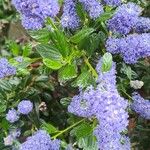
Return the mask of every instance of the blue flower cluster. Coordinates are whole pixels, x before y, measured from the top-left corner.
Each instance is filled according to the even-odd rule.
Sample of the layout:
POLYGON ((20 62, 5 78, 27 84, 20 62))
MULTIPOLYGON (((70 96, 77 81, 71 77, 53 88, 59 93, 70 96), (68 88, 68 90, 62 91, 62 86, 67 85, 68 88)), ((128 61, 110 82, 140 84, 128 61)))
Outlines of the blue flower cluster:
POLYGON ((99 2, 98 0, 79 0, 79 2, 81 2, 83 4, 84 8, 89 14, 89 16, 93 19, 95 19, 99 17, 103 12, 103 7, 99 2))
POLYGON ((139 35, 137 34, 128 35, 127 37, 118 39, 114 38, 109 38, 106 43, 106 47, 108 52, 115 54, 121 54, 121 55, 126 63, 132 64, 136 63, 138 59, 143 58, 149 56, 150 56, 150 33, 144 33, 139 35))
POLYGON ((11 123, 13 123, 17 121, 18 121, 19 117, 19 116, 18 112, 14 109, 10 109, 6 115, 6 120, 7 120, 11 123))
POLYGON ((29 114, 32 110, 33 108, 33 103, 28 100, 22 100, 18 105, 18 112, 25 115, 29 114))
POLYGON ((133 3, 129 2, 130 3, 124 4, 118 7, 113 17, 114 18, 111 18, 108 22, 108 26, 111 31, 117 33, 123 34, 125 35, 129 33, 133 28, 136 24, 138 20, 140 13, 141 15, 142 10, 143 9, 139 6, 133 3))
POLYGON ((120 6, 122 2, 122 0, 104 0, 105 4, 112 6, 120 6))
POLYGON ((61 21, 62 27, 70 29, 75 29, 79 27, 80 20, 77 14, 76 9, 76 1, 74 0, 65 0, 63 12, 63 14, 61 18, 61 21))
POLYGON ((6 115, 6 120, 7 120, 11 123, 13 123, 19 120, 19 115, 21 114, 25 115, 29 114, 32 110, 33 109, 33 105, 32 102, 31 102, 28 100, 25 100, 21 101, 18 105, 18 110, 17 111, 14 109, 10 109, 6 115))
POLYGON ((44 24, 44 20, 46 17, 50 17, 54 18, 58 13, 59 11, 59 7, 58 0, 26 0, 12 0, 12 2, 15 7, 21 15, 22 17, 22 24, 25 28, 26 29, 32 29, 34 30, 42 28, 44 24))
POLYGON ((134 27, 135 31, 138 33, 145 33, 150 31, 150 18, 140 17, 139 17, 134 27))
POLYGON ((86 117, 88 118, 95 117, 98 119, 99 123, 98 127, 95 129, 94 134, 96 135, 98 143, 100 149, 107 150, 118 150, 123 149, 121 150, 126 150, 130 149, 129 139, 128 142, 124 144, 121 143, 122 139, 127 139, 120 134, 126 129, 126 128, 128 124, 128 114, 126 110, 128 104, 119 94, 116 87, 116 75, 115 64, 114 62, 109 72, 102 72, 102 60, 100 60, 97 66, 97 70, 99 75, 98 82, 98 84, 96 88, 92 87, 92 86, 87 88, 84 92, 80 90, 80 94, 73 97, 71 102, 68 108, 68 111, 82 117, 86 117))
POLYGON ((16 73, 16 68, 9 64, 8 60, 5 58, 1 58, 0 61, 0 79, 8 76, 15 75, 16 73))
POLYGON ((150 119, 150 101, 145 99, 139 95, 139 94, 135 92, 135 94, 134 92, 132 97, 133 101, 133 104, 132 102, 131 108, 142 117, 146 119, 150 119))
POLYGON ((41 130, 37 131, 33 136, 27 138, 27 140, 23 143, 21 145, 19 149, 20 150, 59 150, 60 148, 60 140, 51 140, 51 137, 45 132, 47 131, 41 130))

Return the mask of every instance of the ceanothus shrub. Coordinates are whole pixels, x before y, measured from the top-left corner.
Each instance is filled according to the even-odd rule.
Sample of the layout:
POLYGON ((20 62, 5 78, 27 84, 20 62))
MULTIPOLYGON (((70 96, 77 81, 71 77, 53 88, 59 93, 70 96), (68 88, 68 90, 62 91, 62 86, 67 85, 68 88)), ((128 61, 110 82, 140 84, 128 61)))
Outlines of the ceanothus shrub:
POLYGON ((1 127, 4 131, 2 136, 3 140, 3 147, 18 150, 75 150, 79 149, 88 150, 122 150, 141 149, 148 150, 150 146, 147 141, 149 136, 145 131, 149 131, 148 121, 150 118, 149 84, 149 69, 150 63, 149 59, 150 53, 150 18, 146 16, 144 9, 148 6, 143 2, 126 1, 118 0, 17 0, 12 0, 12 5, 16 10, 20 17, 22 25, 26 30, 29 40, 24 43, 10 43, 10 49, 8 57, 4 54, 0 59, 0 97, 2 105, 1 127), (142 133, 141 140, 137 138, 142 133))

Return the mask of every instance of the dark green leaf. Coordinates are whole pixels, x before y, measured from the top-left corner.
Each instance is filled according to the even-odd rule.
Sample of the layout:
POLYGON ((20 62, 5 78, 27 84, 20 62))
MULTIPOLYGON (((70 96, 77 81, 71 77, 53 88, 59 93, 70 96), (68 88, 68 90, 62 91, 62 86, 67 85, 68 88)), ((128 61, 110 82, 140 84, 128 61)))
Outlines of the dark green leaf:
POLYGON ((95 31, 93 28, 84 28, 78 32, 73 36, 70 38, 70 41, 74 43, 78 43, 85 38, 95 31))
POLYGON ((51 45, 45 44, 39 44, 41 45, 37 45, 36 48, 36 49, 40 55, 44 58, 46 58, 54 60, 61 60, 62 58, 62 56, 58 49, 51 45))
POLYGON ((29 31, 30 36, 34 39, 38 41, 43 43, 47 43, 49 41, 50 37, 50 31, 48 29, 44 28, 43 29, 35 31, 31 30, 33 31, 29 31))

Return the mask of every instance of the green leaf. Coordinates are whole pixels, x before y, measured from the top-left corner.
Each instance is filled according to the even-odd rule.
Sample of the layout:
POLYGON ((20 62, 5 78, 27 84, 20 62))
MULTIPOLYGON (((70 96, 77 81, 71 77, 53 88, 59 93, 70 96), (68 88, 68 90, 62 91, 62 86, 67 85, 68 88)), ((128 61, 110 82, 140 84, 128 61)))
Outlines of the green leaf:
POLYGON ((60 69, 58 73, 59 82, 64 83, 67 81, 68 81, 76 77, 77 77, 77 67, 75 63, 71 63, 73 64, 69 64, 60 69))
POLYGON ((77 138, 77 139, 85 137, 89 135, 93 132, 93 129, 91 125, 85 122, 81 124, 74 128, 70 133, 72 135, 76 136, 77 138))
POLYGON ((114 14, 114 11, 110 11, 112 12, 106 12, 101 15, 96 21, 96 23, 99 22, 104 22, 111 18, 114 14))
POLYGON ((63 56, 64 57, 68 56, 70 53, 70 48, 69 48, 67 36, 59 29, 57 27, 51 18, 47 18, 47 25, 50 26, 51 26, 52 30, 50 33, 50 37, 51 41, 53 44, 59 51, 63 56))
POLYGON ((6 103, 4 100, 1 100, 0 103, 0 113, 5 112, 7 108, 6 103))
POLYGON ((96 139, 93 135, 93 134, 90 135, 83 138, 81 138, 78 140, 78 144, 79 148, 83 149, 84 150, 98 150, 98 146, 96 140, 96 139))
POLYGON ((63 56, 64 57, 68 56, 70 53, 70 48, 69 48, 67 40, 68 40, 66 36, 65 37, 64 33, 59 30, 57 30, 53 32, 51 36, 53 38, 53 42, 55 46, 56 46, 59 51, 63 56))
POLYGON ((49 41, 50 37, 50 31, 48 29, 44 28, 43 29, 35 31, 31 30, 33 31, 29 31, 29 35, 34 39, 42 43, 47 43, 49 41))
POLYGON ((77 3, 76 6, 77 13, 80 18, 82 21, 83 23, 85 21, 86 17, 85 12, 81 3, 77 3))
POLYGON ((110 70, 112 66, 112 55, 111 54, 107 52, 107 53, 104 54, 102 61, 102 72, 106 72, 110 70))
POLYGON ((88 71, 84 71, 86 72, 82 72, 78 77, 72 84, 73 87, 78 87, 76 86, 84 88, 88 86, 89 85, 91 85, 94 79, 92 77, 91 73, 88 71))
POLYGON ((37 45, 36 48, 36 49, 40 55, 44 58, 46 58, 54 60, 61 60, 62 58, 62 56, 58 49, 51 45, 45 44, 39 44, 41 45, 37 45))
POLYGON ((19 46, 16 42, 12 41, 9 43, 9 47, 12 52, 14 56, 18 56, 19 55, 19 51, 20 47, 19 46))
POLYGON ((56 70, 60 69, 63 65, 60 61, 56 60, 48 59, 49 58, 44 58, 43 61, 44 64, 48 67, 54 70, 56 70))
POLYGON ((84 28, 78 32, 73 36, 70 38, 70 41, 77 44, 78 43, 85 38, 95 31, 93 28, 84 28))
POLYGON ((101 39, 100 34, 94 33, 92 34, 86 38, 81 41, 79 45, 79 49, 83 49, 86 50, 88 55, 91 56, 95 50, 99 48, 100 44, 100 37, 101 39))
POLYGON ((42 125, 42 129, 46 130, 49 134, 53 133, 58 132, 57 128, 56 128, 51 124, 44 122, 42 125))
POLYGON ((64 97, 66 98, 62 98, 60 101, 60 103, 64 106, 68 106, 70 104, 71 100, 71 98, 69 97, 64 97))
POLYGON ((28 45, 23 46, 22 50, 23 48, 23 57, 25 57, 29 56, 30 53, 32 49, 32 46, 30 44, 26 44, 28 45))

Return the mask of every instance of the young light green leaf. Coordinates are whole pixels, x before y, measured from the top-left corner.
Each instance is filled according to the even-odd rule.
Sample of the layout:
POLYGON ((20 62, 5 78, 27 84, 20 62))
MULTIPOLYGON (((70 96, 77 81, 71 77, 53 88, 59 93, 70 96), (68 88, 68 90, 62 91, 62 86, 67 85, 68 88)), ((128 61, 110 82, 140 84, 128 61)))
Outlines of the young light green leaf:
POLYGON ((102 59, 102 72, 106 72, 110 70, 112 66, 112 55, 111 54, 107 52, 108 53, 105 53, 102 59))
POLYGON ((69 64, 65 66, 59 70, 58 75, 59 80, 61 83, 65 83, 65 82, 70 80, 76 77, 77 77, 77 67, 75 63, 71 63, 73 64, 69 64))
POLYGON ((48 67, 54 70, 56 70, 60 69, 63 65, 60 61, 56 60, 48 59, 49 58, 44 58, 43 61, 44 64, 48 67))
POLYGON ((83 138, 81 138, 78 140, 78 144, 79 148, 83 149, 84 150, 98 150, 98 146, 96 140, 96 139, 93 134, 90 135, 83 138))

